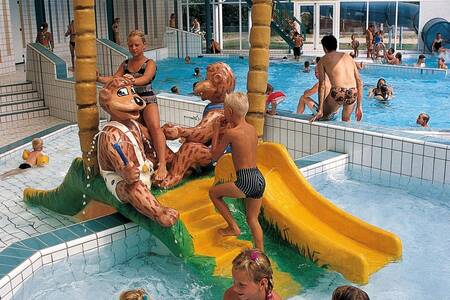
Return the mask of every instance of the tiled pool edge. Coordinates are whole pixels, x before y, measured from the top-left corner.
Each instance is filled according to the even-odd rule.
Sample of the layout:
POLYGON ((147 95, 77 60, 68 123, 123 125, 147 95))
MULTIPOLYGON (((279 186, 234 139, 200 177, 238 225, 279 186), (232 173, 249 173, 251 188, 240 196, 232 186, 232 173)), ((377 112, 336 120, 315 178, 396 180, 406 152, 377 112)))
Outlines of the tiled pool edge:
POLYGON ((42 267, 54 263, 71 256, 89 251, 125 238, 128 235, 133 234, 140 230, 139 226, 131 222, 118 213, 76 224, 43 234, 18 242, 13 243, 0 252, 0 299, 10 299, 20 288, 27 279, 42 267), (7 255, 17 253, 14 255, 7 255))
MULTIPOLYGON (((385 133, 365 129, 351 127, 354 124, 342 124, 318 122, 313 123, 290 116, 266 116, 264 135, 264 140, 284 144, 294 160, 307 155, 327 150, 349 154, 349 163, 389 172, 396 174, 413 177, 438 183, 450 184, 450 145, 435 143, 412 138, 406 133, 402 136, 397 136, 392 130, 385 133)), ((166 93, 158 94, 161 123, 172 123, 184 126, 196 126, 202 117, 202 112, 206 103, 184 99, 180 100, 166 93)))

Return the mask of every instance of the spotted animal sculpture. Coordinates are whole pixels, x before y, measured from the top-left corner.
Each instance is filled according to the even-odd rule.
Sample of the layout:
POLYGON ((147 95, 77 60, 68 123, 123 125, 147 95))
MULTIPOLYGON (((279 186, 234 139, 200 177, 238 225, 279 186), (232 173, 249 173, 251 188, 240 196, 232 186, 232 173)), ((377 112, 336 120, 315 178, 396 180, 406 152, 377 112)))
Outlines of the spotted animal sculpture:
POLYGON ((115 78, 106 84, 99 94, 99 103, 104 110, 111 115, 111 121, 107 123, 99 134, 98 145, 98 153, 99 169, 109 191, 120 201, 124 203, 129 203, 144 215, 166 227, 172 226, 177 220, 179 216, 176 210, 162 206, 150 192, 151 178, 154 163, 145 154, 144 145, 150 137, 148 130, 142 125, 135 121, 139 118, 139 111, 145 107, 145 103, 135 92, 130 82, 123 78, 115 78))
MULTIPOLYGON (((183 138, 184 142, 182 146, 192 143, 208 146, 211 140, 213 133, 213 126, 217 118, 224 118, 223 102, 225 98, 226 94, 233 92, 235 87, 235 77, 230 67, 226 63, 218 62, 207 66, 206 75, 206 80, 199 82, 195 88, 194 93, 200 96, 202 100, 209 100, 210 102, 204 110, 202 119, 198 125, 192 128, 178 126, 171 124, 165 124, 162 129, 167 139, 172 140, 183 138)), ((171 186, 177 183, 177 180, 172 180, 170 176, 176 176, 177 172, 181 172, 185 173, 190 167, 188 163, 180 164, 178 162, 173 165, 177 171, 168 176, 168 182, 172 183, 165 186, 171 186)), ((178 175, 178 181, 182 179, 178 175)), ((205 164, 203 165, 208 165, 210 161, 205 164)), ((207 161, 205 159, 202 163, 207 161)))

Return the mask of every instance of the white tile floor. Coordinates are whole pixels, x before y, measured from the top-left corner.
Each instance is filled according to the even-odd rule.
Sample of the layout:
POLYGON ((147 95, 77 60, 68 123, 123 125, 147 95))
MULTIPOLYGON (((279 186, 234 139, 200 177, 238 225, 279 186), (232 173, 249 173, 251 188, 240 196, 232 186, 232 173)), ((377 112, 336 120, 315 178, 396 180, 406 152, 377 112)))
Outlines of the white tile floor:
MULTIPOLYGON (((75 221, 72 218, 56 214, 43 208, 27 206, 23 201, 23 192, 24 188, 29 187, 41 189, 51 189, 57 187, 62 181, 72 161, 75 157, 80 156, 80 151, 77 133, 79 129, 75 126, 44 140, 44 151, 50 156, 49 165, 41 168, 37 168, 29 169, 22 173, 5 179, 0 181, 0 250, 13 242, 71 224, 75 221)), ((15 168, 21 163, 21 150, 17 150, 12 153, 9 159, 0 159, 0 174, 15 168)))
MULTIPOLYGON (((76 221, 73 218, 57 214, 44 208, 27 206, 23 200, 23 191, 26 187, 30 187, 44 190, 56 188, 62 181, 74 158, 81 156, 77 126, 70 126, 60 131, 49 137, 44 137, 44 150, 49 157, 49 163, 46 167, 28 169, 21 174, 9 177, 4 180, 0 180, 0 250, 13 242, 72 224, 76 221)), ((0 174, 17 167, 21 162, 22 149, 16 149, 6 156, 0 158, 0 174)), ((181 144, 171 141, 168 145, 176 152, 181 144)))
POLYGON ((5 123, 0 123, 0 147, 7 145, 27 137, 44 130, 60 124, 69 123, 64 120, 49 116, 44 116, 46 117, 41 117, 22 120, 13 121, 5 123))

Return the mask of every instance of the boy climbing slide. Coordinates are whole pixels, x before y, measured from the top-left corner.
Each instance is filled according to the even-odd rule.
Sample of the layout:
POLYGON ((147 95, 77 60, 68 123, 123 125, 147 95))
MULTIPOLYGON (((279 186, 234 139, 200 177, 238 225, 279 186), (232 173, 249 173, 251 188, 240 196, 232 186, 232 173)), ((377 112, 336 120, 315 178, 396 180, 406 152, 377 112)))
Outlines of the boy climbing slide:
POLYGON ((245 117, 248 111, 249 106, 247 96, 242 93, 231 93, 226 96, 224 103, 224 108, 225 120, 218 120, 214 125, 214 134, 212 138, 212 147, 211 152, 213 160, 217 160, 224 152, 228 145, 231 145, 232 151, 232 159, 236 172, 237 180, 234 182, 219 184, 210 188, 209 193, 211 199, 216 208, 228 224, 227 228, 219 229, 219 233, 224 236, 240 236, 240 228, 232 216, 227 206, 223 200, 223 197, 237 198, 245 198, 247 221, 253 236, 255 247, 263 251, 263 235, 261 227, 258 220, 258 216, 260 212, 262 198, 265 188, 265 181, 263 176, 256 166, 256 155, 258 140, 257 134, 255 128, 245 121, 245 117), (221 122, 226 122, 227 126, 219 140, 221 122))

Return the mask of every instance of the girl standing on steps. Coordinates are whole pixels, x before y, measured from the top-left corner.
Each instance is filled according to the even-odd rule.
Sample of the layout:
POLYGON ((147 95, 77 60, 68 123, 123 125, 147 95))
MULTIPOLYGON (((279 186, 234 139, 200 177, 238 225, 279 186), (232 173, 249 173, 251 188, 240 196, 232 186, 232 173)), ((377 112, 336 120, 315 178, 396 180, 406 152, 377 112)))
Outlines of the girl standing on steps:
POLYGON ((147 104, 143 112, 144 125, 148 128, 152 139, 152 143, 156 151, 158 162, 158 168, 155 173, 155 180, 159 181, 164 179, 167 175, 165 151, 166 147, 166 138, 160 126, 160 118, 156 95, 152 88, 152 82, 155 78, 157 67, 154 61, 144 56, 145 43, 146 43, 144 34, 138 30, 134 30, 128 35, 127 42, 129 50, 133 57, 124 61, 119 67, 114 76, 97 76, 97 81, 105 84, 114 77, 125 77, 132 81, 137 94, 142 97, 147 104))

